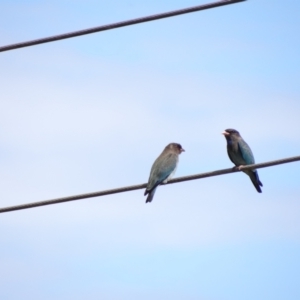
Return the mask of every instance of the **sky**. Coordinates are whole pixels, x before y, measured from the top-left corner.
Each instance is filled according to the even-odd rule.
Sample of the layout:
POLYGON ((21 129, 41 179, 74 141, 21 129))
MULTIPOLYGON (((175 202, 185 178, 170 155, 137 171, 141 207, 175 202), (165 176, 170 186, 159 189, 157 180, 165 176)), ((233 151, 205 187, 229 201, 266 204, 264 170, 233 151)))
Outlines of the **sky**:
MULTIPOLYGON (((226 142, 221 133, 226 128, 236 128, 251 147, 257 163, 299 155, 300 143, 300 51, 299 18, 300 4, 296 1, 249 0, 245 2, 204 11, 51 43, 0 53, 1 100, 0 105, 0 207, 3 207, 143 183, 147 182, 152 163, 169 142, 179 142, 184 148, 175 177, 183 176, 233 167, 226 153, 226 142)), ((299 162, 257 170, 263 185, 262 194, 257 193, 248 177, 243 172, 159 187, 152 203, 146 205, 142 190, 0 214, 0 299, 63 300, 101 299, 105 300, 150 299, 225 300, 300 299, 300 209, 299 162)), ((92 0, 14 1, 2 0, 0 4, 0 46, 83 29, 206 3, 193 0, 154 1, 98 1, 92 0)))

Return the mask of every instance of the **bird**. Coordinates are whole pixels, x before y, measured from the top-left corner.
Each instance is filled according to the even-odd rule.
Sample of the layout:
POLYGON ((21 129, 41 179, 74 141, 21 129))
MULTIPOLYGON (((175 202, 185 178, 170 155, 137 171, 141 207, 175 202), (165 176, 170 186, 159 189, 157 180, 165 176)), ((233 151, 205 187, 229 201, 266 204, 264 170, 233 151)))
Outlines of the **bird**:
MULTIPOLYGON (((255 164, 254 156, 248 144, 243 139, 238 131, 234 129, 227 129, 221 133, 225 136, 227 143, 227 152, 229 157, 231 161, 235 164, 236 168, 240 170, 242 166, 246 165, 255 164)), ((258 173, 255 169, 241 170, 249 176, 258 193, 262 193, 261 187, 263 186, 259 178, 258 173)))
POLYGON ((149 178, 147 186, 144 195, 148 195, 146 202, 147 203, 152 201, 158 185, 167 183, 170 178, 174 175, 178 164, 179 158, 179 154, 185 151, 180 144, 176 143, 170 143, 165 147, 163 151, 154 162, 151 169, 149 178))

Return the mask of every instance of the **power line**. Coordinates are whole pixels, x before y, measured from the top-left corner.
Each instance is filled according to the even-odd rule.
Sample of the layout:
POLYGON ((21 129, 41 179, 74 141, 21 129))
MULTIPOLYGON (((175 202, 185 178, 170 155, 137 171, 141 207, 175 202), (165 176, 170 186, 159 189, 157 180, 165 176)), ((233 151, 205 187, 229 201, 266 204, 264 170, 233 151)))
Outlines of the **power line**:
POLYGON ((185 14, 217 7, 247 1, 245 0, 224 0, 216 2, 202 5, 201 5, 169 12, 148 16, 134 19, 115 23, 82 30, 64 34, 57 35, 30 41, 18 43, 0 47, 0 52, 2 52, 35 45, 66 39, 83 35, 114 29, 127 26, 156 20, 185 14))
MULTIPOLYGON (((55 199, 42 201, 13 206, 8 207, 0 208, 0 213, 8 212, 17 210, 21 210, 35 207, 48 205, 77 200, 108 195, 136 190, 146 188, 147 183, 142 184, 124 187, 91 193, 59 198, 55 199)), ((225 169, 209 172, 187 176, 175 178, 170 180, 167 184, 170 184, 199 179, 238 172, 239 170, 232 168, 228 168, 230 169, 225 169)), ((257 169, 298 161, 300 160, 300 156, 295 156, 297 157, 292 157, 278 160, 261 163, 257 164, 249 165, 242 167, 240 171, 254 168, 257 169)))

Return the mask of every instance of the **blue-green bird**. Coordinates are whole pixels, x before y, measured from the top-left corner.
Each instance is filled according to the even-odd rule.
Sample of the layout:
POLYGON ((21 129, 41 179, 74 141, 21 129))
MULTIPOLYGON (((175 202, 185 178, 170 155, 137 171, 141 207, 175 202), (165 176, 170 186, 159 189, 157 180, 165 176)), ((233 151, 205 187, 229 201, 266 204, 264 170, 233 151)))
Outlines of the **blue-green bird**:
MULTIPOLYGON (((237 168, 239 168, 244 165, 255 164, 254 156, 249 146, 243 139, 238 131, 234 129, 227 129, 222 133, 225 137, 227 142, 227 149, 228 155, 231 161, 235 164, 237 168)), ((250 170, 243 170, 243 172, 247 174, 250 178, 258 193, 262 193, 261 188, 263 185, 259 179, 258 172, 254 169, 250 170)))
POLYGON ((185 151, 180 144, 176 143, 171 143, 166 146, 162 153, 160 155, 155 161, 152 166, 148 182, 144 195, 148 195, 146 202, 151 202, 153 198, 156 191, 157 186, 163 183, 167 183, 167 182, 174 174, 176 170, 179 159, 179 154, 185 151))

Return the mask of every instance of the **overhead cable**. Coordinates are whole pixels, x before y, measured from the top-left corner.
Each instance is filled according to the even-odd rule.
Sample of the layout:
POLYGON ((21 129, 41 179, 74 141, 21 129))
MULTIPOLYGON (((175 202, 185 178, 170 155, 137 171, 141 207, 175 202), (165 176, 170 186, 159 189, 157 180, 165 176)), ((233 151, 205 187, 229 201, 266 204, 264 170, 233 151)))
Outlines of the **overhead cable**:
POLYGON ((156 20, 185 14, 217 7, 247 1, 245 0, 225 0, 192 7, 173 11, 154 15, 138 18, 106 25, 96 27, 82 30, 63 34, 53 36, 39 39, 13 44, 0 47, 0 52, 12 50, 20 48, 32 46, 45 43, 61 40, 94 33, 118 28, 137 24, 156 20))
MULTIPOLYGON (((141 189, 146 188, 147 184, 145 183, 136 185, 118 188, 96 192, 77 195, 66 197, 59 198, 37 202, 30 203, 7 207, 0 208, 0 213, 26 209, 60 203, 89 198, 96 197, 104 196, 112 194, 121 193, 141 189)), ((198 174, 171 179, 167 184, 172 184, 187 181, 222 175, 233 173, 249 169, 256 169, 269 167, 282 164, 300 161, 300 156, 295 156, 297 157, 293 157, 272 161, 244 166, 239 169, 233 168, 219 170, 198 174)))

